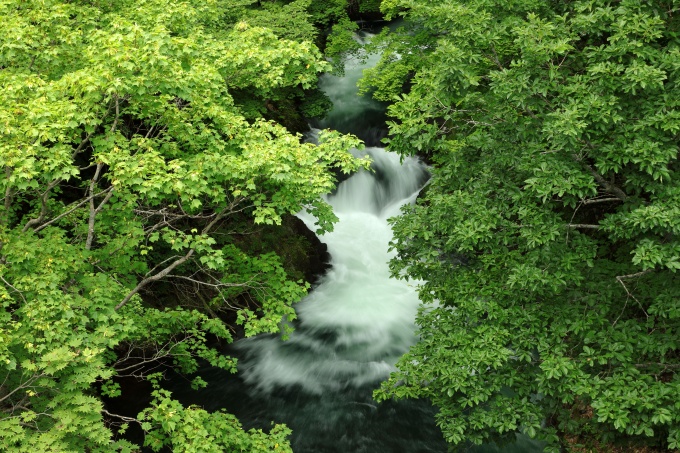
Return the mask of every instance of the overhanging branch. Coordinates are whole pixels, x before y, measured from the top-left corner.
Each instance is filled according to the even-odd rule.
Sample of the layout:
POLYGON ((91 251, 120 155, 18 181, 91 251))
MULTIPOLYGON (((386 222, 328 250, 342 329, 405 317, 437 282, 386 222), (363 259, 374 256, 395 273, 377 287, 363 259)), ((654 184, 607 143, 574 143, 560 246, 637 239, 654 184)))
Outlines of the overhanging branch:
MULTIPOLYGON (((195 248, 190 248, 185 255, 179 258, 157 273, 151 276, 147 277, 140 281, 134 289, 130 291, 120 303, 114 307, 116 311, 117 311, 129 302, 133 296, 150 283, 157 281, 169 275, 174 269, 188 261, 195 254, 195 248)), ((211 231, 214 226, 229 212, 229 206, 218 213, 215 217, 203 230, 200 234, 206 234, 211 231)))

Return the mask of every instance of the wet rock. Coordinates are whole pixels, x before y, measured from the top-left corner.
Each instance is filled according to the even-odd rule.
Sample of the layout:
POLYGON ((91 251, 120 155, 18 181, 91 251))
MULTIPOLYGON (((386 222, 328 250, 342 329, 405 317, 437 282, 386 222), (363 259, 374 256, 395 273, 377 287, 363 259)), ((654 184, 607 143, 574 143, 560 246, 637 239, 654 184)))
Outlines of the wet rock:
POLYGON ((302 238, 307 242, 306 253, 304 257, 299 257, 296 261, 296 266, 304 275, 305 280, 314 285, 322 275, 326 273, 331 267, 330 261, 331 257, 328 251, 327 245, 320 241, 316 235, 311 231, 303 221, 296 217, 291 216, 284 221, 286 222, 293 233, 302 238))

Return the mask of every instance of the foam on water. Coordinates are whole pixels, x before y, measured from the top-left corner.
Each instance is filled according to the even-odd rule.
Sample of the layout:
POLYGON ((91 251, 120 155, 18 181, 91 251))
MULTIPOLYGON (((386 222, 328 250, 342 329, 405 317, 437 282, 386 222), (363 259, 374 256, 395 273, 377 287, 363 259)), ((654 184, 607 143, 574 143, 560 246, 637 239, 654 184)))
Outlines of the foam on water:
MULTIPOLYGON (((444 452, 448 449, 434 420, 435 408, 423 400, 386 401, 378 404, 372 399, 372 392, 393 368, 396 361, 416 339, 413 324, 419 302, 414 288, 405 282, 389 279, 388 261, 392 256, 387 247, 392 235, 387 219, 398 214, 401 206, 414 201, 427 176, 426 168, 416 159, 400 161, 399 157, 380 148, 353 150, 358 157, 369 153, 374 163, 371 172, 362 171, 343 182, 335 194, 327 197, 339 219, 334 231, 319 238, 328 245, 332 258, 332 268, 308 297, 297 305, 299 319, 289 340, 264 336, 236 342, 240 374, 235 377, 218 368, 207 368, 200 373, 210 385, 199 392, 191 391, 185 380, 178 380, 174 391, 187 404, 199 404, 208 410, 226 409, 236 415, 246 428, 269 429, 272 421, 287 424, 293 431, 291 442, 295 453, 407 453, 444 452)), ((378 146, 386 133, 384 106, 367 97, 357 97, 356 83, 364 68, 372 65, 378 59, 376 54, 365 61, 350 61, 344 77, 324 76, 319 84, 336 105, 326 120, 317 125, 356 134, 370 146, 378 146)), ((480 447, 472 452, 536 453, 542 449, 523 440, 515 447, 480 447)), ((315 230, 314 220, 302 212, 299 216, 315 230)))
MULTIPOLYGON (((248 351, 241 370, 247 383, 263 391, 271 391, 276 388, 297 386, 312 394, 348 386, 361 386, 386 378, 397 359, 415 340, 413 323, 419 302, 415 288, 405 282, 390 278, 388 264, 391 254, 388 250, 392 234, 387 218, 397 213, 400 206, 412 200, 427 177, 426 168, 416 159, 406 159, 402 164, 399 157, 380 148, 369 148, 361 152, 368 154, 373 160, 372 171, 361 171, 342 183, 336 193, 327 197, 339 219, 333 231, 319 237, 327 245, 332 258, 332 267, 309 296, 296 306, 300 321, 290 339, 284 342, 274 337, 262 337, 241 342, 240 347, 248 351)), ((304 212, 299 215, 312 229, 315 219, 304 212)))

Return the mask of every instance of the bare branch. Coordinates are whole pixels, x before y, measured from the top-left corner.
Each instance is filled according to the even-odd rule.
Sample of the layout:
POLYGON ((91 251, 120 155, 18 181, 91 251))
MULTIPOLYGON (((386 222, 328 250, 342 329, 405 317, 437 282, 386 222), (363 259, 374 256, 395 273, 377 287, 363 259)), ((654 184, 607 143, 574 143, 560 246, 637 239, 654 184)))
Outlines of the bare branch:
POLYGON ((29 378, 24 382, 18 386, 13 390, 4 396, 0 398, 0 402, 4 401, 20 390, 28 388, 37 380, 46 375, 43 373, 39 374, 35 374, 29 378))
POLYGON ((25 303, 27 303, 27 301, 23 295, 23 293, 16 288, 6 280, 5 279, 4 277, 0 276, 0 280, 4 281, 3 282, 17 293, 18 293, 25 303))
POLYGON ((162 261, 155 266, 145 274, 145 278, 146 277, 152 274, 159 268, 170 261, 180 258, 180 256, 178 255, 174 255, 162 261))
POLYGON ((44 220, 47 215, 47 203, 49 198, 49 194, 53 188, 57 186, 61 181, 61 179, 56 179, 48 184, 46 189, 41 196, 40 203, 41 201, 41 209, 39 214, 37 218, 29 220, 23 228, 22 233, 27 232, 32 226, 40 224, 44 220))
POLYGON ((70 214, 85 204, 91 200, 89 199, 95 198, 110 192, 115 188, 112 186, 98 193, 88 197, 80 201, 70 209, 66 211, 58 216, 34 229, 34 232, 37 232, 56 222, 62 218, 70 214))
POLYGON ((650 362, 646 363, 638 363, 633 365, 638 368, 643 368, 655 366, 662 367, 665 369, 675 369, 680 368, 680 364, 672 364, 653 362, 650 362))
MULTIPOLYGON (((94 131, 89 133, 88 133, 71 155, 71 158, 74 159, 84 148, 87 143, 89 143, 91 137, 94 133, 94 131)), ((108 110, 107 113, 105 114, 108 114, 108 110)))
POLYGON ((155 345, 155 351, 147 356, 145 347, 131 345, 124 357, 122 357, 113 364, 118 376, 122 376, 122 372, 129 372, 131 369, 133 374, 143 368, 147 371, 150 364, 155 364, 155 366, 161 366, 160 361, 165 358, 186 356, 189 354, 173 354, 173 350, 178 346, 194 338, 194 335, 186 335, 181 339, 171 338, 161 346, 155 345), (129 361, 138 361, 130 366, 121 366, 129 361), (133 356, 132 353, 138 351, 140 355, 133 356))
POLYGON ((615 195, 619 200, 624 201, 627 199, 627 195, 619 188, 615 185, 605 180, 593 167, 589 165, 584 163, 585 166, 597 182, 609 192, 615 195))
POLYGON ((217 284, 214 284, 194 279, 189 277, 178 275, 167 275, 166 277, 170 278, 174 278, 186 280, 192 282, 196 284, 210 287, 218 289, 224 287, 252 287, 247 283, 225 283, 221 282, 217 284))
POLYGON ((161 279, 168 275, 174 269, 187 261, 195 253, 195 249, 193 247, 183 256, 172 263, 167 267, 154 275, 146 278, 139 282, 135 288, 127 294, 125 298, 117 305, 115 307, 116 311, 123 307, 128 301, 144 287, 150 283, 161 279))
MULTIPOLYGON (((155 210, 150 210, 147 208, 139 208, 134 210, 135 214, 145 216, 146 219, 157 216, 163 219, 145 228, 144 233, 147 235, 164 227, 172 227, 172 224, 183 219, 201 220, 214 219, 217 214, 214 213, 206 215, 202 214, 188 214, 183 208, 181 204, 181 200, 178 200, 178 207, 181 212, 174 212, 168 208, 164 208, 155 210)), ((241 212, 253 206, 252 204, 243 205, 239 209, 235 209, 246 199, 241 197, 234 197, 224 211, 227 214, 233 214, 241 212)))
MULTIPOLYGON (((195 248, 191 248, 184 256, 174 261, 168 266, 154 275, 147 277, 140 281, 134 289, 128 293, 124 299, 119 304, 114 307, 116 311, 123 307, 128 301, 144 287, 150 283, 160 280, 168 275, 177 267, 184 263, 191 258, 195 252, 195 248)), ((203 230, 201 234, 207 234, 217 223, 220 220, 226 215, 229 208, 227 207, 218 214, 215 217, 203 230)))
POLYGON ((570 228, 575 228, 594 229, 599 229, 600 227, 599 225, 585 224, 568 224, 567 227, 570 228))
POLYGON ((618 198, 604 197, 606 198, 598 198, 582 200, 581 203, 585 205, 601 203, 610 202, 615 202, 622 201, 622 199, 618 198))
POLYGON ((103 162, 98 162, 96 169, 95 174, 90 182, 89 192, 90 196, 89 204, 90 208, 90 213, 88 223, 88 233, 85 248, 90 251, 94 237, 94 230, 95 218, 102 208, 109 200, 113 194, 113 190, 108 193, 99 205, 95 208, 94 197, 92 197, 97 182, 100 176, 101 171, 104 165, 103 162))
POLYGON ((101 412, 102 413, 112 418, 116 418, 124 421, 125 422, 141 423, 138 419, 131 417, 124 416, 117 414, 112 413, 106 410, 107 409, 102 409, 101 412))
MULTIPOLYGON (((625 279, 629 279, 638 277, 644 275, 653 271, 653 269, 648 270, 632 274, 621 276, 616 276, 616 279, 621 285, 623 287, 629 298, 631 298, 636 301, 636 302, 642 311, 645 315, 648 320, 649 316, 648 314, 640 302, 629 290, 623 281, 625 279)), ((618 322, 618 317, 617 320, 618 322)))
POLYGON ((617 280, 621 280, 635 278, 648 274, 654 271, 654 269, 647 269, 647 270, 635 273, 616 277, 617 280))

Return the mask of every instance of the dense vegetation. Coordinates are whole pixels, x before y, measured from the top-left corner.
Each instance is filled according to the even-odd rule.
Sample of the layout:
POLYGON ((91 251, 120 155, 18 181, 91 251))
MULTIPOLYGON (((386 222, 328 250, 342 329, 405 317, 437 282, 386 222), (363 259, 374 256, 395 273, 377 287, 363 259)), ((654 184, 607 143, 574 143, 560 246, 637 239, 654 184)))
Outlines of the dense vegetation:
POLYGON ((212 349, 217 340, 230 341, 235 330, 244 335, 279 331, 282 317, 295 318, 292 306, 309 288, 274 252, 278 243, 296 239, 285 236, 287 217, 305 207, 317 216, 320 231, 330 229, 335 216, 319 196, 334 188, 334 173, 356 170, 362 163, 346 151, 357 143, 356 139, 327 132, 319 145, 305 144, 279 122, 295 129, 295 116, 322 114, 329 103, 316 89, 318 73, 331 69, 314 43, 323 27, 347 13, 341 8, 313 11, 309 0, 291 2, 146 0, 82 1, 0 1, 0 166, 2 170, 0 220, 0 451, 138 451, 138 447, 120 437, 130 423, 144 430, 143 443, 155 450, 167 445, 174 451, 288 451, 287 428, 275 425, 269 433, 242 430, 234 416, 182 406, 160 387, 157 372, 171 366, 181 373, 193 373, 200 359, 227 369, 235 369, 235 361, 212 349), (126 376, 148 379, 153 390, 148 407, 136 417, 112 413, 103 402, 121 394, 120 379, 126 376))
POLYGON ((593 0, 562 2, 543 0, 500 1, 480 0, 433 2, 426 0, 384 0, 381 7, 389 18, 406 17, 406 27, 381 39, 386 51, 381 64, 369 73, 363 84, 380 98, 393 101, 390 149, 406 154, 427 154, 433 162, 433 179, 418 204, 394 222, 398 257, 392 264, 396 276, 426 280, 419 292, 424 305, 418 317, 421 341, 398 363, 399 369, 377 394, 378 398, 429 397, 440 409, 438 421, 447 440, 453 443, 513 440, 516 431, 547 441, 547 451, 559 452, 566 439, 603 445, 617 443, 680 449, 680 248, 680 169, 677 158, 680 135, 680 5, 677 1, 593 0))
MULTIPOLYGON (((290 451, 287 427, 245 431, 233 416, 180 405, 161 385, 158 371, 171 367, 190 376, 201 361, 234 371, 236 362, 213 347, 236 336, 280 331, 282 317, 295 318, 292 306, 309 288, 281 245, 304 255, 306 246, 292 227, 290 214, 304 207, 317 215, 319 230, 330 230, 335 216, 319 196, 334 187, 334 175, 365 165, 346 152, 357 140, 328 132, 319 146, 300 143, 306 117, 323 116, 329 101, 315 86, 320 71, 342 71, 341 56, 356 49, 350 17, 376 12, 378 0, 37 1, 0 0, 0 198, 0 451, 136 451, 140 448, 122 435, 131 424, 142 430, 147 447, 177 451, 290 451), (127 376, 149 381, 148 407, 134 417, 109 410, 127 376)), ((421 280, 420 342, 398 363, 398 370, 376 394, 377 398, 427 397, 439 407, 438 423, 451 444, 512 441, 517 431, 545 441, 550 452, 573 442, 680 448, 680 281, 680 191, 677 156, 680 133, 680 5, 679 1, 383 0, 381 7, 387 18, 405 17, 404 26, 375 40, 384 53, 381 64, 366 73, 362 89, 392 104, 389 147, 396 152, 426 156, 433 164, 433 179, 417 204, 395 221, 396 277, 421 280)))

